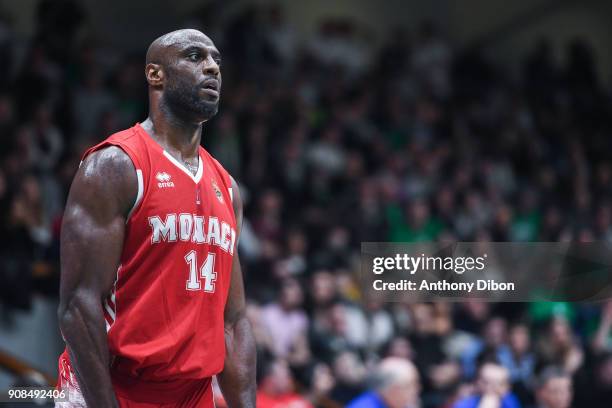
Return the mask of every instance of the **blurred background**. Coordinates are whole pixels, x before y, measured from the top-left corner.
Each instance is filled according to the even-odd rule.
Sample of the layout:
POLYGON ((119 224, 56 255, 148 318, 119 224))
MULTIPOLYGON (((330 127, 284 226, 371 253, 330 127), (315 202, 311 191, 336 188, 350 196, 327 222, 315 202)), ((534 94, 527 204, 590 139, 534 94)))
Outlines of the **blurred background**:
POLYGON ((457 303, 387 304, 364 300, 358 284, 360 241, 612 241, 612 3, 606 1, 490 0, 433 0, 189 1, 0 0, 0 367, 0 390, 19 383, 53 382, 62 343, 57 326, 59 236, 63 205, 84 148, 147 117, 144 53, 151 40, 170 30, 188 27, 201 29, 213 39, 223 56, 224 87, 219 115, 205 126, 203 144, 240 182, 246 217, 239 246, 248 296, 248 312, 258 344, 259 407, 341 407, 362 396, 352 407, 377 407, 367 404, 382 396, 389 407, 473 407, 486 398, 502 407, 609 407, 612 400, 612 304, 532 303, 457 303))

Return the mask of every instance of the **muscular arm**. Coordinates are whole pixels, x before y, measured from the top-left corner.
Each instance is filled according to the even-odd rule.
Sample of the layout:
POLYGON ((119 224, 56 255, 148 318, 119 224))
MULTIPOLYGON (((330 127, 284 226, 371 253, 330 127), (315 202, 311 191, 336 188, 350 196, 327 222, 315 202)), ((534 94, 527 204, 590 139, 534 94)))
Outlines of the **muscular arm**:
MULTIPOLYGON (((256 384, 255 380, 256 358, 255 343, 250 324, 246 318, 245 307, 245 298, 243 280, 238 254, 236 246, 233 262, 231 282, 225 310, 225 330, 226 356, 224 370, 218 376, 219 383, 229 408, 246 408, 255 407, 256 384)), ((232 179, 233 202, 239 237, 242 221, 242 203, 237 183, 232 179)))
POLYGON ((109 294, 115 279, 123 244, 126 217, 133 204, 137 194, 137 181, 134 167, 127 154, 117 147, 109 147, 93 153, 85 159, 77 172, 70 191, 64 215, 61 233, 61 273, 59 317, 60 326, 78 382, 88 407, 118 407, 111 381, 109 369, 109 358, 106 329, 102 306, 103 299, 109 294))

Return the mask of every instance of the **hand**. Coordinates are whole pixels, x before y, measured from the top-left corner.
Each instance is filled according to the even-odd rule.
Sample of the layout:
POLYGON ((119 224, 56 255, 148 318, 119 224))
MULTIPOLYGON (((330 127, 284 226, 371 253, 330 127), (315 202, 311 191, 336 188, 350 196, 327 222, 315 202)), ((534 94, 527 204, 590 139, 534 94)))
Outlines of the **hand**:
POLYGON ((330 368, 326 364, 320 363, 314 369, 313 378, 312 391, 315 396, 326 396, 332 390, 335 385, 335 379, 331 372, 330 368))

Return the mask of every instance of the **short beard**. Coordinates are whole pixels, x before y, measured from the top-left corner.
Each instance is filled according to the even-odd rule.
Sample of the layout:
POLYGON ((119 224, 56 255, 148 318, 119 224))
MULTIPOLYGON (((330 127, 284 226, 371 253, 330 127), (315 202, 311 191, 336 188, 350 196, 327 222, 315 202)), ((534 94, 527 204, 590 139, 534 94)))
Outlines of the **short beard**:
POLYGON ((206 121, 210 119, 216 115, 218 111, 219 99, 212 101, 208 101, 202 98, 199 94, 199 88, 183 80, 180 75, 175 75, 172 81, 166 81, 166 86, 163 93, 162 102, 167 108, 175 114, 185 120, 206 121))

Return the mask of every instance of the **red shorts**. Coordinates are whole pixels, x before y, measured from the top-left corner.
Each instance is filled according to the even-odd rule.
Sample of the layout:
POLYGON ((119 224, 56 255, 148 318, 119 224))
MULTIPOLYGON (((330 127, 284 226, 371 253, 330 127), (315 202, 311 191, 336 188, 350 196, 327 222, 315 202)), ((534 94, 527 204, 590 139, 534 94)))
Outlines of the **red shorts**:
MULTIPOLYGON (((133 378, 127 378, 112 374, 113 386, 118 403, 121 408, 214 408, 212 385, 211 378, 195 381, 179 381, 159 383, 144 382, 133 378)), ((59 375, 57 389, 65 392, 68 397, 68 402, 56 402, 56 408, 87 408, 85 401, 67 355, 63 353, 59 359, 59 375)))

